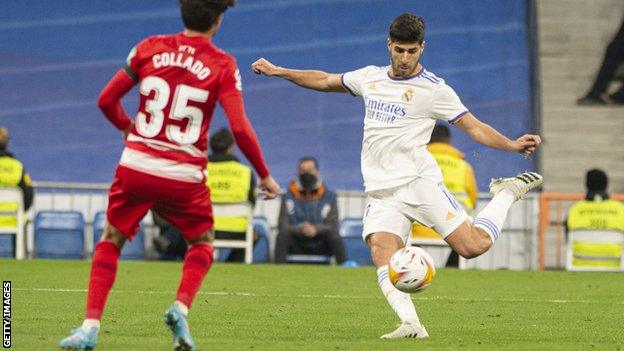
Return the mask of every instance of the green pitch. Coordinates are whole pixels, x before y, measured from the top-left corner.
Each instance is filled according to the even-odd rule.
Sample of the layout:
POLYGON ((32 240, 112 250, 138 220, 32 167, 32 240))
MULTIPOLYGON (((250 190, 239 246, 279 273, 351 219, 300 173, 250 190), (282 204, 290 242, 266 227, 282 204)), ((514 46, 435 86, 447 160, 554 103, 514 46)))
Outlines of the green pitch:
MULTIPOLYGON (((413 297, 421 319, 431 336, 429 340, 379 340, 379 336, 393 329, 397 320, 379 291, 373 267, 350 269, 322 266, 229 265, 217 263, 208 275, 191 311, 190 322, 194 337, 200 350, 460 350, 624 350, 624 274, 548 272, 476 271, 440 270, 432 287, 413 297)), ((57 342, 82 321, 89 267, 87 261, 0 261, 0 278, 13 282, 13 350, 57 350, 57 342)), ((170 336, 162 321, 162 314, 174 297, 180 273, 180 263, 142 262, 121 261, 115 286, 104 314, 97 350, 171 350, 170 336)))

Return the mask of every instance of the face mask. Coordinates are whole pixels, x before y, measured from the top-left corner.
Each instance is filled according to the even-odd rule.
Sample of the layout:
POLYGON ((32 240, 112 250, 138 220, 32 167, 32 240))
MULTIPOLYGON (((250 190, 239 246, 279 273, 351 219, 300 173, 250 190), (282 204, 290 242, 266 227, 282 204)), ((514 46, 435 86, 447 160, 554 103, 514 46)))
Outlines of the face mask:
POLYGON ((316 183, 318 178, 314 175, 309 173, 304 173, 299 175, 299 181, 304 188, 307 189, 312 189, 316 183))

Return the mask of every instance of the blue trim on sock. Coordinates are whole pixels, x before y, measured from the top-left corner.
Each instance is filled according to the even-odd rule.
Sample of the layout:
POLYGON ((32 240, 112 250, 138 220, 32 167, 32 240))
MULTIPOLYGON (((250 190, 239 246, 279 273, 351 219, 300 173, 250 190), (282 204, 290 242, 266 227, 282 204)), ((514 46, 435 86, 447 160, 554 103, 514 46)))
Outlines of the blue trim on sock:
POLYGON ((494 240, 497 240, 500 235, 500 231, 490 220, 483 218, 477 218, 473 221, 475 225, 480 225, 484 227, 490 232, 494 238, 494 240))

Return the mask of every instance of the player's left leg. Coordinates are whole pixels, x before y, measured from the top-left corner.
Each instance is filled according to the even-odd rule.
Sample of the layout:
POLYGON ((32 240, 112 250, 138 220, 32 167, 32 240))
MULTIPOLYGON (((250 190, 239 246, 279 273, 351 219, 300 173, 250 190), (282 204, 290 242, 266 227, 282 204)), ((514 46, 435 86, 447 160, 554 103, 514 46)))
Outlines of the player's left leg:
POLYGON ((382 338, 403 338, 407 337, 418 338, 428 338, 428 333, 420 321, 410 295, 396 289, 389 279, 388 274, 388 264, 392 255, 398 250, 404 246, 411 224, 409 220, 387 202, 377 199, 369 199, 364 219, 364 228, 363 237, 370 249, 373 262, 377 269, 377 278, 381 291, 391 307, 400 319, 401 323, 393 332, 383 335, 382 338))
POLYGON ((445 239, 450 246, 457 252, 465 258, 474 258, 486 252, 498 238, 509 210, 512 204, 522 198, 529 190, 539 186, 542 182, 542 176, 534 172, 525 172, 511 178, 494 179, 490 185, 490 190, 494 196, 490 202, 479 213, 473 222, 467 220, 449 234, 445 239))
POLYGON ((109 202, 107 212, 107 222, 100 243, 96 245, 92 260, 86 308, 86 316, 81 327, 75 328, 68 337, 60 341, 60 346, 67 350, 89 350, 95 347, 100 326, 100 320, 110 291, 115 281, 120 252, 127 238, 131 239, 139 228, 139 222, 151 206, 150 200, 139 201, 133 196, 135 187, 133 182, 142 182, 141 174, 131 172, 120 166, 117 171, 109 193, 109 202))
POLYGON ((111 225, 107 223, 104 230, 100 243, 97 244, 94 251, 87 296, 86 313, 85 319, 80 327, 73 329, 68 337, 60 341, 60 345, 63 349, 70 350, 90 350, 95 348, 100 327, 100 321, 106 302, 109 293, 113 285, 115 280, 120 252, 126 240, 125 236, 117 229, 111 225))

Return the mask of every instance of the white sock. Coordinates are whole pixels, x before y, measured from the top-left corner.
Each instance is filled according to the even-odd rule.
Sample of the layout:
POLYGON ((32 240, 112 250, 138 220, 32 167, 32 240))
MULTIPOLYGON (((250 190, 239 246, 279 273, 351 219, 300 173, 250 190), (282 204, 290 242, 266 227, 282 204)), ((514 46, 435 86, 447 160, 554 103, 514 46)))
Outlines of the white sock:
POLYGON ((188 317, 188 307, 183 303, 177 300, 173 303, 176 305, 180 308, 183 314, 188 317))
POLYGON ((514 195, 509 189, 504 189, 497 194, 493 198, 477 216, 474 220, 474 226, 480 228, 483 230, 490 236, 493 242, 499 237, 503 225, 509 210, 514 201, 514 195))
POLYGON ((387 265, 379 267, 377 271, 378 283, 389 304, 398 316, 402 323, 416 324, 417 326, 421 325, 411 298, 409 294, 401 292, 393 286, 388 277, 388 267, 387 265))
POLYGON ((93 327, 96 327, 99 332, 100 326, 100 320, 96 319, 85 319, 81 327, 85 332, 89 332, 93 327))

